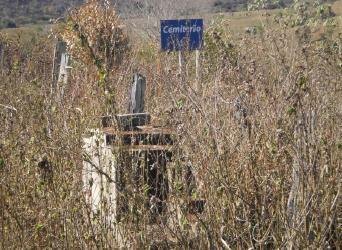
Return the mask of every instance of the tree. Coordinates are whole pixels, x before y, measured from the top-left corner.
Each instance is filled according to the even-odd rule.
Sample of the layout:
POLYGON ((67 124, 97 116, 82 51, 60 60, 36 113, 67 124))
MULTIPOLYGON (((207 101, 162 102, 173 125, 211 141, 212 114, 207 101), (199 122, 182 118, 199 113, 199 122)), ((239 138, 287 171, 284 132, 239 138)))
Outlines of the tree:
POLYGON ((253 0, 248 6, 248 10, 267 9, 273 9, 281 6, 284 3, 280 0, 253 0))
POLYGON ((16 22, 12 20, 9 20, 7 23, 7 28, 17 28, 16 22))
POLYGON ((107 1, 90 0, 79 8, 71 11, 68 17, 64 28, 61 32, 61 36, 66 43, 73 59, 82 63, 86 66, 95 65, 98 72, 99 83, 105 92, 108 93, 108 101, 113 104, 113 97, 111 93, 108 79, 110 74, 119 66, 128 50, 128 38, 124 32, 123 27, 112 5, 107 1))

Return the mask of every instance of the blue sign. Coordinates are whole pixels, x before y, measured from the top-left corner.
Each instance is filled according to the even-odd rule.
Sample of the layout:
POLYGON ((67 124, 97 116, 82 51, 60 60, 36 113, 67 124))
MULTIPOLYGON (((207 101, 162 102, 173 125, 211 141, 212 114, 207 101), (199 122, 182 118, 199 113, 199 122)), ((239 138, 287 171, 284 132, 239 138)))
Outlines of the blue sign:
POLYGON ((201 49, 203 45, 203 19, 185 19, 181 20, 161 20, 160 24, 161 30, 161 49, 165 51, 196 50, 201 49))

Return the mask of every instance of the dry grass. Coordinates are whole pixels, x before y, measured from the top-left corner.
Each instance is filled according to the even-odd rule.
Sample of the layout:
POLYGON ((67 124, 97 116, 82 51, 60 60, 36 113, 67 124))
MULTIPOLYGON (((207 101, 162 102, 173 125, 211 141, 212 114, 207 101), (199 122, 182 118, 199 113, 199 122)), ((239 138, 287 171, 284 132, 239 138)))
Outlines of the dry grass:
MULTIPOLYGON (((341 37, 327 34, 320 40, 312 39, 309 26, 292 33, 273 22, 257 35, 242 34, 238 39, 226 30, 221 21, 207 27, 206 48, 202 53, 202 93, 197 92, 192 55, 188 54, 188 64, 183 83, 177 73, 177 54, 160 53, 157 39, 142 43, 136 43, 121 65, 113 70, 108 81, 112 84, 117 111, 125 114, 127 107, 127 94, 133 72, 140 71, 147 79, 146 109, 161 123, 173 126, 177 132, 177 143, 170 171, 175 173, 170 189, 168 204, 180 204, 180 210, 176 213, 170 209, 165 215, 174 227, 169 228, 161 222, 152 227, 148 222, 148 214, 137 214, 134 209, 127 211, 120 228, 127 239, 126 248, 148 248, 157 238, 165 240, 165 248, 213 249, 217 248, 246 249, 250 248, 267 249, 289 248, 298 249, 338 248, 341 244, 340 213, 342 131, 340 124, 342 116, 341 97, 341 37), (189 216, 183 206, 191 198, 206 199, 205 213, 189 216), (193 168, 198 188, 189 197, 184 180, 185 165, 190 162, 193 168)), ((0 35, 0 236, 2 249, 33 248, 100 249, 117 247, 117 233, 97 217, 91 219, 89 207, 85 203, 81 180, 82 162, 82 138, 88 129, 100 126, 99 117, 107 112, 104 90, 99 85, 99 75, 93 63, 83 64, 74 61, 69 84, 64 87, 64 98, 55 100, 50 94, 52 41, 45 37, 31 43, 31 47, 26 47, 16 41, 0 35), (48 167, 42 168, 38 164, 44 157, 49 161, 48 167)), ((132 207, 145 198, 143 193, 131 193, 128 185, 126 197, 132 207)), ((236 22, 244 17, 238 16, 236 22)))

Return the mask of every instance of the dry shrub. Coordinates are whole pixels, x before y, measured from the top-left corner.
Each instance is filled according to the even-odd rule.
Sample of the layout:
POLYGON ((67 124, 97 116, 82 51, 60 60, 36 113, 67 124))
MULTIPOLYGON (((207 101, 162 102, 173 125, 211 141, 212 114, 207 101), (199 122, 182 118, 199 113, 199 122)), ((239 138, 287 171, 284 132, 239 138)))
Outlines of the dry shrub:
MULTIPOLYGON (((117 232, 98 217, 91 217, 89 206, 85 203, 81 180, 82 162, 82 138, 88 129, 100 127, 99 117, 107 111, 107 104, 103 99, 103 88, 97 84, 99 77, 96 67, 78 65, 79 62, 90 61, 87 50, 79 51, 88 54, 74 63, 69 84, 66 89, 64 99, 48 108, 52 60, 51 42, 43 39, 26 51, 18 42, 0 39, 0 119, 0 235, 2 248, 116 248, 118 233, 128 238, 124 245, 131 248, 148 248, 159 238, 166 248, 193 248, 197 249, 218 248, 244 249, 251 248, 269 249, 280 248, 334 248, 340 245, 341 234, 338 223, 340 205, 341 175, 341 129, 338 124, 341 119, 341 41, 339 37, 330 37, 320 41, 311 41, 308 34, 296 34, 276 26, 268 28, 258 35, 246 35, 236 39, 225 31, 224 26, 210 27, 206 38, 207 50, 202 51, 202 94, 196 92, 192 54, 187 54, 188 64, 184 82, 177 76, 177 55, 159 53, 156 41, 134 45, 132 53, 115 70, 115 74, 107 79, 109 85, 115 85, 116 112, 126 112, 127 95, 132 73, 138 71, 144 74, 148 80, 146 108, 155 119, 176 129, 177 135, 173 161, 168 170, 173 174, 168 201, 169 209, 165 216, 169 224, 162 220, 151 227, 147 214, 138 214, 134 209, 128 210, 121 224, 123 232, 117 232), (206 199, 205 213, 189 216, 185 206, 190 199, 206 199), (191 164, 198 188, 188 188, 184 176, 191 164), (52 182, 41 178, 42 159, 47 161, 53 175, 52 182), (52 125, 52 132, 48 133, 48 119, 52 125)), ((97 41, 96 21, 79 20, 81 30, 97 41)), ((144 199, 144 193, 130 193, 127 188, 127 204, 133 208, 144 199)), ((97 56, 106 62, 106 53, 92 41, 97 56)))
POLYGON ((70 54, 75 62, 86 68, 93 68, 97 71, 98 77, 97 84, 103 88, 107 104, 111 110, 115 109, 115 85, 109 84, 109 79, 122 64, 123 60, 127 59, 129 48, 129 43, 127 35, 121 22, 113 7, 106 1, 91 0, 80 7, 76 9, 71 10, 68 16, 66 24, 62 24, 56 31, 57 36, 62 38, 66 43, 70 54))
POLYGON ((124 55, 128 48, 128 39, 123 29, 124 28, 119 19, 114 9, 106 2, 102 3, 94 0, 95 1, 89 1, 78 9, 74 9, 70 11, 66 25, 62 29, 60 34, 62 38, 67 44, 71 55, 74 59, 87 65, 93 63, 100 71, 103 70, 107 73, 122 62, 124 55))

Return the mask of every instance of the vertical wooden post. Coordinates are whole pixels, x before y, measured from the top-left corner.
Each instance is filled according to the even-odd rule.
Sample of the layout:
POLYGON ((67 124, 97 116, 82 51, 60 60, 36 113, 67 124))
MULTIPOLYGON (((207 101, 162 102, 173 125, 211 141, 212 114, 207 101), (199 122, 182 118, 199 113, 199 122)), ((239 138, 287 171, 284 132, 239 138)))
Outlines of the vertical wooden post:
MULTIPOLYGON (((69 56, 66 50, 66 43, 61 40, 58 40, 55 45, 53 61, 52 74, 51 84, 50 89, 50 95, 49 105, 51 109, 53 100, 56 100, 56 95, 60 97, 60 101, 62 100, 64 93, 64 87, 66 86, 68 78, 68 71, 70 67, 68 66, 69 60, 69 56), (58 83, 63 83, 59 92, 58 90, 58 83)), ((47 134, 50 138, 52 129, 53 123, 51 114, 49 114, 47 118, 47 134)))
POLYGON ((129 108, 129 112, 132 113, 140 113, 144 112, 144 98, 146 86, 146 78, 139 74, 135 74, 134 76, 132 85, 131 90, 131 94, 129 108))
POLYGON ((66 48, 65 43, 59 40, 58 40, 55 46, 54 51, 53 63, 52 74, 51 90, 51 94, 54 95, 56 91, 57 88, 60 68, 61 60, 62 53, 65 53, 66 52, 66 48))
POLYGON ((59 69, 58 83, 59 81, 62 85, 60 91, 60 95, 62 99, 64 95, 64 89, 67 84, 68 80, 68 71, 70 67, 68 66, 69 60, 69 55, 65 52, 66 53, 62 53, 61 57, 60 70, 59 69))
POLYGON ((52 73, 51 94, 54 96, 56 93, 57 88, 59 83, 62 83, 61 96, 63 96, 63 86, 67 85, 68 77, 68 71, 70 67, 68 66, 69 60, 69 56, 66 51, 66 43, 60 40, 56 42, 54 53, 53 66, 52 73))

